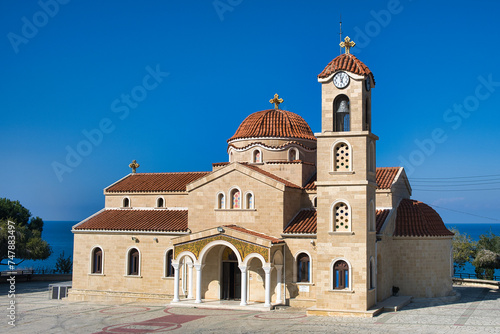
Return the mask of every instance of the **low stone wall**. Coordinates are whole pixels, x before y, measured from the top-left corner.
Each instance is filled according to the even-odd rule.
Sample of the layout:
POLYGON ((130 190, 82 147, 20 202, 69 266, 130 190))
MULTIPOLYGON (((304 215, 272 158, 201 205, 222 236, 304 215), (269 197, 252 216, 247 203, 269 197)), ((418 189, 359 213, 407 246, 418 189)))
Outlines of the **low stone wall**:
POLYGON ((468 284, 490 285, 497 286, 499 289, 500 287, 500 281, 487 280, 479 279, 475 279, 459 278, 453 277, 452 279, 454 284, 460 285, 465 283, 468 284))
POLYGON ((149 302, 165 304, 169 304, 173 298, 173 295, 167 294, 151 294, 143 293, 121 292, 110 291, 90 290, 75 289, 71 288, 68 293, 68 301, 88 301, 112 303, 142 302, 149 302))
MULTIPOLYGON (((25 275, 20 276, 16 276, 16 282, 33 281, 71 281, 72 279, 72 274, 33 274, 29 276, 29 277, 25 275)), ((6 283, 9 276, 1 276, 0 279, 0 283, 6 283)))

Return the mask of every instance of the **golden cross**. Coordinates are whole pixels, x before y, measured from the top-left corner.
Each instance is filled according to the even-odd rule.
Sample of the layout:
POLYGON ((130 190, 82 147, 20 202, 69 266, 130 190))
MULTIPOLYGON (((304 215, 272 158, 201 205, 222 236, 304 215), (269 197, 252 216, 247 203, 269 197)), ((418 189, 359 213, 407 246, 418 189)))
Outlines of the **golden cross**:
POLYGON ((272 99, 268 102, 273 103, 274 103, 274 107, 275 109, 279 109, 279 104, 280 104, 284 101, 281 97, 280 99, 278 94, 275 94, 273 99, 272 99))
POLYGON ((130 168, 132 168, 132 173, 136 173, 136 169, 141 166, 135 161, 137 160, 132 160, 134 161, 130 164, 129 165, 130 168))
POLYGON ((347 36, 346 36, 343 42, 339 43, 340 47, 345 48, 345 52, 346 54, 350 54, 350 48, 355 46, 357 44, 353 41, 351 41, 351 39, 347 36))

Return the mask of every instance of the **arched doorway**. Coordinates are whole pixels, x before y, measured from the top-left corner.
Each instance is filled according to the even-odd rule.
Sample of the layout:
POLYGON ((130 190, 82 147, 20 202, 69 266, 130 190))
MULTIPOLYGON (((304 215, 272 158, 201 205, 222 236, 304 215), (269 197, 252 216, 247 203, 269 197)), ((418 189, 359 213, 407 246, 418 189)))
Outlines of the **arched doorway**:
POLYGON ((225 247, 222 253, 221 260, 221 290, 220 300, 237 300, 241 299, 241 272, 238 266, 238 260, 236 255, 231 248, 225 247))

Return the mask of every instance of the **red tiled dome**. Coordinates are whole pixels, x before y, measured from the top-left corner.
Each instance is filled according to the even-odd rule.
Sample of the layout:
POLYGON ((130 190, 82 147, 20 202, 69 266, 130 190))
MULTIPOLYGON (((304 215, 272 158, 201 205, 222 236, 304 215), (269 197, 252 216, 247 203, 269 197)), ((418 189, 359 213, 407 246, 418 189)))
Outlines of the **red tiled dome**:
POLYGON ((426 204, 415 200, 402 199, 397 209, 396 225, 395 227, 394 236, 408 237, 421 237, 444 236, 453 236, 453 233, 448 230, 438 213, 436 211, 426 204))
POLYGON ((343 70, 351 72, 360 75, 370 75, 374 83, 375 82, 373 74, 367 66, 352 54, 342 54, 331 61, 318 76, 318 78, 327 78, 333 73, 339 70, 343 70))
POLYGON ((251 138, 273 137, 282 138, 294 138, 316 140, 316 138, 305 120, 300 116, 292 112, 278 109, 270 109, 253 113, 246 118, 240 125, 236 132, 228 141, 229 142, 236 139, 251 138))

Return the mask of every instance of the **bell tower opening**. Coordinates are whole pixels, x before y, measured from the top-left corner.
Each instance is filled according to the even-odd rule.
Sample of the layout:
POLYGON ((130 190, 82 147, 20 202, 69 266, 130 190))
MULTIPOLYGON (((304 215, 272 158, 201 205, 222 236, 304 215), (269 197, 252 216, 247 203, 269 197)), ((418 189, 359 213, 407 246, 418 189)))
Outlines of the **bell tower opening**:
POLYGON ((334 114, 335 112, 334 121, 334 131, 339 132, 350 131, 350 103, 349 99, 346 95, 342 94, 337 96, 334 102, 334 114))

